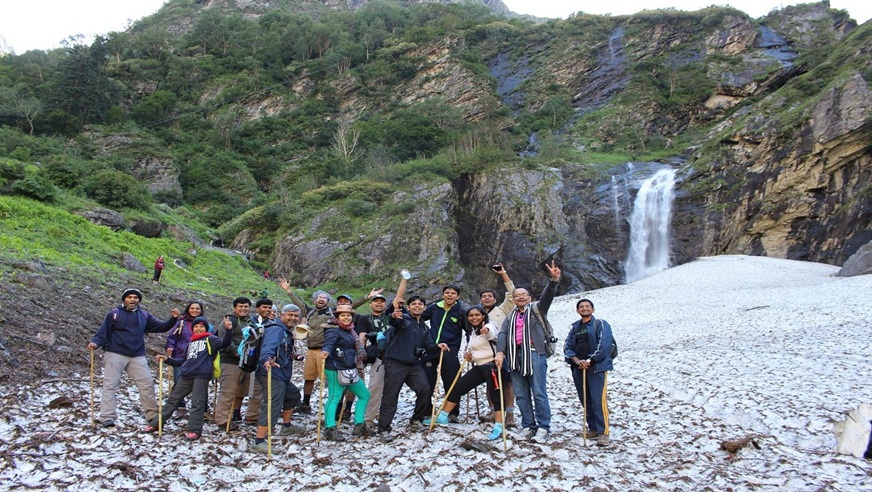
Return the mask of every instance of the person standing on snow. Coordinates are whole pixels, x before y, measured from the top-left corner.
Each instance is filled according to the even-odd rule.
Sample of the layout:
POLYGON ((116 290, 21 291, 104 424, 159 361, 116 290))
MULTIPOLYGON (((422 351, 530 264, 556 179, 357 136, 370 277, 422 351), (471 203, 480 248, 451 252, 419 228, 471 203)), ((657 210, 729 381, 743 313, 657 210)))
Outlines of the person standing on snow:
POLYGON ((121 305, 107 313, 102 324, 87 346, 89 350, 104 349, 103 383, 100 407, 100 417, 103 427, 115 427, 117 401, 116 394, 120 386, 122 376, 125 371, 138 387, 140 399, 147 421, 157 417, 158 408, 154 388, 154 380, 146 359, 144 337, 145 333, 165 333, 175 325, 180 315, 180 311, 174 307, 171 312, 172 317, 165 321, 159 320, 139 306, 143 294, 137 289, 129 288, 123 292, 121 305))
POLYGON ((575 306, 581 319, 573 323, 564 345, 564 355, 566 362, 570 364, 572 376, 580 402, 588 405, 585 409, 587 420, 586 438, 596 438, 598 446, 609 446, 609 413, 607 405, 607 372, 613 370, 611 352, 613 337, 610 325, 606 321, 593 317, 594 307, 593 302, 587 299, 580 299, 575 306))

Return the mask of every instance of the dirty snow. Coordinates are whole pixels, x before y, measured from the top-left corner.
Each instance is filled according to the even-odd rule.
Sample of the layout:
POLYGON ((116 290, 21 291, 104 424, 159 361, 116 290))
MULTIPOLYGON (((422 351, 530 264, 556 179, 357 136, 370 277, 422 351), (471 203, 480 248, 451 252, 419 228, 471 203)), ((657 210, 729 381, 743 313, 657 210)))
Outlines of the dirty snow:
MULTIPOLYGON (((581 440, 581 411, 567 367, 556 356, 549 361, 549 392, 553 414, 552 441, 543 446, 511 437, 508 452, 480 453, 458 447, 465 437, 485 439, 490 426, 470 422, 439 428, 429 435, 409 432, 404 428, 411 411, 411 394, 406 388, 394 426, 398 439, 387 446, 374 438, 315 446, 315 416, 295 416, 295 422, 313 429, 309 436, 274 439, 274 460, 247 452, 253 428, 227 435, 208 423, 200 442, 186 443, 178 422, 170 422, 162 438, 139 433, 143 423, 132 384, 120 393, 120 426, 109 430, 90 427, 88 374, 69 375, 78 381, 0 388, 0 482, 6 490, 96 490, 100 489, 203 490, 367 490, 386 484, 392 490, 658 490, 828 490, 841 491, 872 490, 872 466, 869 461, 834 453, 833 424, 862 403, 872 403, 869 379, 872 317, 872 276, 836 278, 834 266, 759 257, 727 256, 704 258, 632 284, 583 293, 596 303, 596 315, 612 323, 621 353, 609 378, 612 445, 606 449, 581 440), (719 448, 722 441, 747 438, 754 443, 731 455, 719 448), (49 410, 48 403, 61 395, 73 399, 73 407, 49 410)), ((575 315, 576 294, 555 300, 550 317, 559 337, 564 337, 575 315)))

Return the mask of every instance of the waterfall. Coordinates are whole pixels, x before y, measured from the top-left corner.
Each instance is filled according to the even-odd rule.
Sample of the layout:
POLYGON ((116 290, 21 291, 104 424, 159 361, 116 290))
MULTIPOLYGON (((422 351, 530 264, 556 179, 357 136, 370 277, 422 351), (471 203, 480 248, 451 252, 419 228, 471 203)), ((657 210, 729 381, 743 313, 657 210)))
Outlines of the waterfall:
POLYGON ((613 203, 613 209, 614 223, 615 231, 620 231, 620 214, 621 210, 619 200, 619 195, 620 191, 618 185, 617 179, 613 174, 611 177, 611 188, 613 203))
POLYGON ((669 234, 674 185, 675 169, 662 169, 643 183, 635 199, 630 220, 630 245, 628 257, 625 266, 625 282, 630 283, 651 276, 669 267, 669 234))

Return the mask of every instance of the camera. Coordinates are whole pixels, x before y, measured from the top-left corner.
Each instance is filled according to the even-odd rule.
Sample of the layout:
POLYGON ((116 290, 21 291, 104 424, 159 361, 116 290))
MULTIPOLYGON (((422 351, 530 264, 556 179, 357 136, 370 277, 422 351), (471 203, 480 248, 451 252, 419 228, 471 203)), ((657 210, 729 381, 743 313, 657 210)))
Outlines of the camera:
POLYGON ((494 271, 499 272, 503 270, 503 268, 502 264, 498 263, 496 264, 494 264, 492 268, 494 271))
POLYGON ((553 336, 546 337, 546 341, 549 343, 556 343, 558 342, 558 338, 552 335, 553 336))
POLYGON ((420 348, 416 348, 414 353, 416 357, 420 359, 426 355, 426 349, 419 347, 420 348))
POLYGON ((367 340, 371 342, 371 343, 375 343, 377 341, 378 333, 379 332, 368 332, 366 335, 367 340))

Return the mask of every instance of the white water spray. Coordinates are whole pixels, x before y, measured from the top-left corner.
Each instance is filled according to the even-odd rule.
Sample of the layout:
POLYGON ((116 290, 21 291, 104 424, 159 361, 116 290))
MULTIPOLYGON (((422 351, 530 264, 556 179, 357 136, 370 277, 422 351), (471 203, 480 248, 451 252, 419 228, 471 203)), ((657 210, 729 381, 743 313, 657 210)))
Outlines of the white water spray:
POLYGON ((631 283, 655 274, 668 268, 670 251, 669 247, 671 215, 671 211, 674 194, 674 178, 676 171, 672 169, 662 169, 643 183, 634 201, 632 214, 630 218, 630 248, 625 267, 625 282, 631 283))

